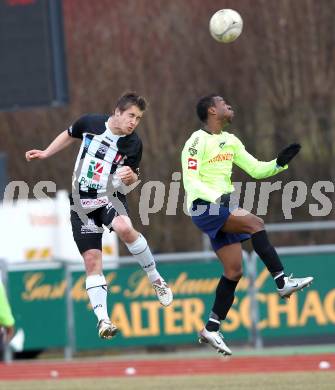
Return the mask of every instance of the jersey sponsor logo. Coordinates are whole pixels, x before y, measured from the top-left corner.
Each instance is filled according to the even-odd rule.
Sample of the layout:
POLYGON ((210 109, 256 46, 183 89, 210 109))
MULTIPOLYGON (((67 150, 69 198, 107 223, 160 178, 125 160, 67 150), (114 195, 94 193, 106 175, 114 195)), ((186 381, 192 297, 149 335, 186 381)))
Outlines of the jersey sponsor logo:
POLYGON ((197 149, 190 147, 188 150, 189 154, 192 156, 193 156, 197 154, 197 149))
POLYGON ((199 141, 199 137, 196 137, 193 141, 193 142, 189 149, 188 150, 188 151, 191 156, 195 156, 197 154, 197 150, 196 147, 199 141))
POLYGON ((89 166, 87 174, 87 178, 97 182, 99 182, 104 168, 103 164, 99 162, 95 162, 94 160, 91 160, 89 166))
POLYGON ((196 137, 193 142, 191 146, 191 148, 195 148, 199 141, 199 137, 196 137))
POLYGON ((114 141, 114 140, 107 136, 106 135, 106 139, 113 143, 114 141))
POLYGON ((226 143, 227 142, 221 142, 219 145, 220 148, 222 149, 226 143))
POLYGON ((197 159, 189 158, 188 159, 188 169, 197 170, 197 166, 198 164, 197 159))
POLYGON ((119 164, 123 158, 123 156, 119 153, 117 153, 113 161, 114 164, 119 164))
POLYGON ((84 148, 87 149, 88 149, 90 144, 92 140, 92 138, 90 138, 86 136, 85 135, 84 148))
POLYGON ((98 149, 98 153, 105 155, 106 154, 109 147, 109 145, 101 144, 98 149))
POLYGON ((86 234, 99 233, 100 229, 99 228, 95 223, 93 219, 88 219, 88 223, 86 225, 82 225, 81 228, 81 234, 86 234))
POLYGON ((80 199, 81 204, 83 208, 91 208, 100 207, 108 204, 108 198, 106 195, 105 197, 101 197, 96 199, 80 199))
POLYGON ((213 158, 209 160, 209 163, 213 163, 225 161, 229 161, 233 160, 233 158, 234 154, 229 152, 221 154, 219 154, 213 158))
POLYGON ((104 187, 99 183, 93 183, 93 181, 92 180, 88 180, 83 176, 82 176, 79 181, 79 183, 81 187, 86 187, 90 189, 100 190, 104 187))

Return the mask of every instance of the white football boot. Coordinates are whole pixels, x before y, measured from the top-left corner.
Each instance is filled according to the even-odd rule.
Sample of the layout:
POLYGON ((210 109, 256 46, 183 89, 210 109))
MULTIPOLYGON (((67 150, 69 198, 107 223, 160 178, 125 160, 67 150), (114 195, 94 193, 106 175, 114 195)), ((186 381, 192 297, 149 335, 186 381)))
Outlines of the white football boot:
POLYGON ((173 299, 173 295, 171 290, 168 286, 164 279, 160 278, 154 282, 153 281, 152 286, 160 303, 164 306, 168 306, 172 303, 173 299))
POLYGON ((276 288, 279 294, 282 298, 289 298, 291 294, 304 288, 310 286, 314 278, 313 277, 297 278, 293 278, 291 273, 290 277, 286 276, 284 278, 284 287, 280 289, 276 288))
POLYGON ((103 319, 99 321, 97 326, 98 328, 98 333, 100 338, 105 339, 110 339, 114 336, 115 336, 118 331, 118 328, 108 319, 103 319))
POLYGON ((199 336, 199 343, 207 343, 211 345, 218 353, 222 353, 224 355, 232 355, 232 352, 225 343, 223 339, 223 335, 218 331, 209 331, 205 328, 204 328, 200 331, 199 336))

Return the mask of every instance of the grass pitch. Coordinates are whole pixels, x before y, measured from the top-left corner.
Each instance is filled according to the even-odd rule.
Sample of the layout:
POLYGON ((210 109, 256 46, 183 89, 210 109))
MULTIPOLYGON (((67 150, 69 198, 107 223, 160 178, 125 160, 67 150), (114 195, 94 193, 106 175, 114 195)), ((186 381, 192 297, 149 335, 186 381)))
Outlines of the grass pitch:
POLYGON ((0 380, 0 390, 93 390, 136 390, 140 389, 147 390, 213 390, 220 390, 224 389, 235 390, 253 389, 262 390, 283 390, 287 389, 294 390, 334 390, 335 378, 335 371, 321 372, 278 373, 250 374, 201 375, 197 376, 142 377, 91 379, 78 379, 64 380, 56 379, 45 381, 11 381, 5 382, 0 380))

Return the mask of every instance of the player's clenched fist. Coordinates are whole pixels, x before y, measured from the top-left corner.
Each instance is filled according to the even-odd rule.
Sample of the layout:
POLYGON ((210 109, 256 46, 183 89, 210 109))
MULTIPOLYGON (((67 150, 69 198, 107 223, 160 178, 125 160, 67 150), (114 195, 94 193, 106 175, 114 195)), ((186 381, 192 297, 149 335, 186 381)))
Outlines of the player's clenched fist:
POLYGON ((29 150, 31 151, 27 151, 25 155, 26 159, 28 162, 34 159, 43 159, 47 157, 45 151, 37 150, 29 150))
MULTIPOLYGON (((121 179, 124 184, 128 185, 133 183, 134 182, 134 176, 136 175, 131 168, 127 166, 122 166, 124 167, 121 167, 116 170, 117 176, 121 179)), ((136 180, 137 178, 137 177, 135 178, 136 180)))

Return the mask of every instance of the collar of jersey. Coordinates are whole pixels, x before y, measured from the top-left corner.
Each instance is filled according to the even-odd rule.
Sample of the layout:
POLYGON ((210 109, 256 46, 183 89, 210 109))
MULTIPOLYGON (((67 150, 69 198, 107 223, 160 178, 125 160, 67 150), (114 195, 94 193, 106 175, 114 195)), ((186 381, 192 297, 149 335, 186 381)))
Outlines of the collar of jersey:
POLYGON ((111 129, 110 129, 108 125, 108 121, 106 121, 105 124, 106 129, 112 136, 117 137, 124 137, 127 135, 118 135, 113 133, 111 129))
POLYGON ((218 134, 211 133, 211 132, 202 128, 200 130, 204 131, 205 132, 210 135, 215 135, 213 136, 218 135, 220 135, 224 133, 224 130, 223 130, 218 134))

